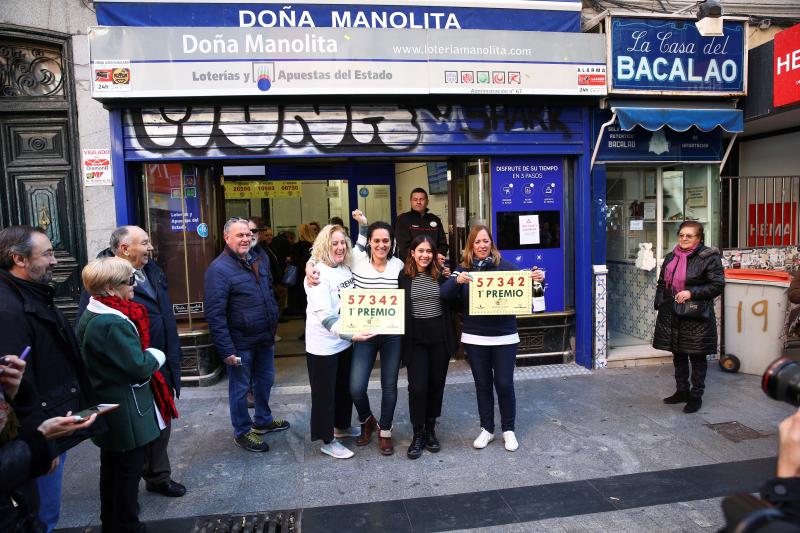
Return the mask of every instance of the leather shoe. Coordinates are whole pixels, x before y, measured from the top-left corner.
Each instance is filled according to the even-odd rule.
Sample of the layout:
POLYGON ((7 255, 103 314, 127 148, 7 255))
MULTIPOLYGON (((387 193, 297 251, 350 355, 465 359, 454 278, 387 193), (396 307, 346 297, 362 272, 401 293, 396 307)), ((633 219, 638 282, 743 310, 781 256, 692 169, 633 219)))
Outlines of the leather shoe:
POLYGON ((381 454, 385 456, 391 456, 394 452, 394 445, 391 432, 391 428, 388 430, 384 430, 379 428, 378 439, 379 448, 381 454))
POLYGON ((359 436, 356 440, 356 446, 363 446, 367 445, 371 441, 371 437, 377 426, 377 422, 373 415, 370 415, 368 419, 360 425, 361 429, 361 432, 359 436))
POLYGON ((410 459, 417 459, 422 456, 425 445, 426 436, 424 430, 420 430, 422 431, 415 432, 413 436, 412 441, 407 451, 407 457, 410 459))
POLYGON ((155 485, 147 485, 146 487, 147 491, 157 493, 169 497, 181 497, 185 495, 186 491, 186 487, 183 485, 170 479, 168 481, 155 485))
POLYGON ((672 404, 685 403, 690 400, 689 391, 677 391, 670 396, 663 399, 663 403, 668 404, 672 404))
POLYGON ((700 409, 702 405, 702 401, 700 397, 691 397, 686 404, 683 409, 683 413, 695 413, 700 409))

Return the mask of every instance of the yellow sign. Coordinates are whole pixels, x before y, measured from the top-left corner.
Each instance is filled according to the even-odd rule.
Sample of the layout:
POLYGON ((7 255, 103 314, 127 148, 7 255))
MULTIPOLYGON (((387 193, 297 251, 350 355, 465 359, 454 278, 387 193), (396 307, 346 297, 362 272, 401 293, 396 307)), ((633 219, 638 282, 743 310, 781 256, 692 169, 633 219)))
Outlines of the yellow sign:
POLYGON ((392 334, 403 334, 405 321, 405 295, 402 289, 347 289, 341 291, 340 332, 354 334, 361 333, 392 334))
POLYGON ((530 314, 532 309, 532 282, 529 271, 496 271, 494 272, 470 272, 473 279, 469 283, 469 315, 513 315, 530 314))
POLYGON ((225 199, 252 199, 275 198, 298 198, 302 197, 302 182, 298 181, 227 181, 224 183, 225 189, 225 199))

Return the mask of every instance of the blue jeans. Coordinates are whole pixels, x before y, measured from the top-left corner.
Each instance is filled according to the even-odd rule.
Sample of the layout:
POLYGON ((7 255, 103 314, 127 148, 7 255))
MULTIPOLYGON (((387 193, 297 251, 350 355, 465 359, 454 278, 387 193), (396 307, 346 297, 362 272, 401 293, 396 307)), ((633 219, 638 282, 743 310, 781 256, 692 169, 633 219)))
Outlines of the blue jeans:
POLYGON ((513 377, 518 343, 496 346, 483 346, 464 343, 464 347, 472 372, 475 383, 477 401, 481 427, 494 434, 494 393, 496 389, 501 419, 501 425, 502 431, 514 431, 516 410, 516 403, 513 377))
POLYGON ((274 345, 270 345, 247 350, 240 350, 235 354, 243 360, 240 366, 227 366, 229 385, 229 405, 231 420, 234 430, 234 436, 238 438, 250 430, 254 422, 258 425, 266 425, 272 422, 273 418, 268 403, 275 376, 274 361, 274 345), (246 396, 251 383, 255 404, 255 414, 253 421, 249 415, 246 396))
POLYGON ((36 479, 37 487, 39 494, 40 504, 38 516, 41 522, 46 525, 48 533, 55 529, 60 516, 60 511, 64 465, 66 458, 66 451, 59 456, 59 465, 52 473, 44 475, 36 479))
POLYGON ((381 360, 380 371, 382 397, 381 402, 380 427, 387 430, 392 427, 393 417, 397 400, 397 384, 401 358, 401 335, 378 335, 367 341, 354 343, 350 376, 350 393, 361 423, 365 422, 372 413, 367 392, 370 374, 373 368, 379 351, 381 360))

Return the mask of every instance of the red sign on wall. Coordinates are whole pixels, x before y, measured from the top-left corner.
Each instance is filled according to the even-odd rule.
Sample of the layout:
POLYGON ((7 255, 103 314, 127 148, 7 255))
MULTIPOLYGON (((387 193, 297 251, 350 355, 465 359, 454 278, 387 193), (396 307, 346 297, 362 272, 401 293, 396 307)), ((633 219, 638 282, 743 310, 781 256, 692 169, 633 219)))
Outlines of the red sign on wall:
POLYGON ((749 204, 748 235, 748 246, 756 247, 767 246, 785 246, 797 244, 795 236, 797 227, 797 203, 786 202, 781 204, 768 203, 764 204, 749 204))
POLYGON ((800 102, 800 24, 775 34, 774 43, 773 74, 773 105, 777 107, 794 103, 800 102))

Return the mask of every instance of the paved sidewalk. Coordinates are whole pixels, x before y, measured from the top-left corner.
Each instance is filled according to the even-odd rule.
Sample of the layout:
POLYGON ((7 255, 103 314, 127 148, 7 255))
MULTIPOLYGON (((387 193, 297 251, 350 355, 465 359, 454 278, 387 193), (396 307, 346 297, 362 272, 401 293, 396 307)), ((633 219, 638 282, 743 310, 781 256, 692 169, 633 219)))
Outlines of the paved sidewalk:
MULTIPOLYGON (((471 443, 479 431, 474 387, 464 362, 452 364, 439 430, 442 451, 411 462, 404 455, 410 440, 406 391, 401 388, 395 419, 396 455, 381 457, 375 443, 362 449, 346 442, 357 453, 353 459, 339 462, 319 453, 319 444, 308 441, 309 396, 303 358, 280 358, 271 406, 276 416, 291 420, 291 430, 267 437, 271 452, 253 455, 233 445, 225 382, 208 388, 185 389, 177 405, 183 416, 175 422, 170 449, 174 478, 188 486, 185 498, 171 499, 140 492, 141 518, 146 521, 203 515, 336 506, 464 494, 464 498, 514 488, 530 490, 542 485, 573 487, 569 482, 596 481, 600 478, 627 479, 624 475, 653 472, 657 479, 669 470, 727 463, 756 464, 759 477, 769 462, 743 462, 775 456, 777 422, 794 411, 790 406, 770 400, 760 390, 759 376, 721 373, 716 366, 710 367, 703 408, 695 415, 683 414, 680 406, 664 406, 660 399, 673 391, 672 365, 589 371, 573 365, 517 368, 517 433, 521 447, 515 454, 504 451, 501 437, 484 450, 473 450, 471 443), (733 428, 732 441, 708 425, 737 421, 746 428, 733 428)), ((550 514, 556 518, 493 526, 487 531, 620 531, 715 531, 723 524, 717 497, 711 484, 708 494, 691 493, 632 509, 618 505, 606 512, 588 514, 576 504, 574 516, 550 514)), ((66 467, 61 528, 99 524, 99 451, 89 442, 70 452, 66 467)), ((377 382, 370 387, 370 399, 376 411, 380 404, 377 382)), ((572 504, 583 501, 576 492, 572 504)))

